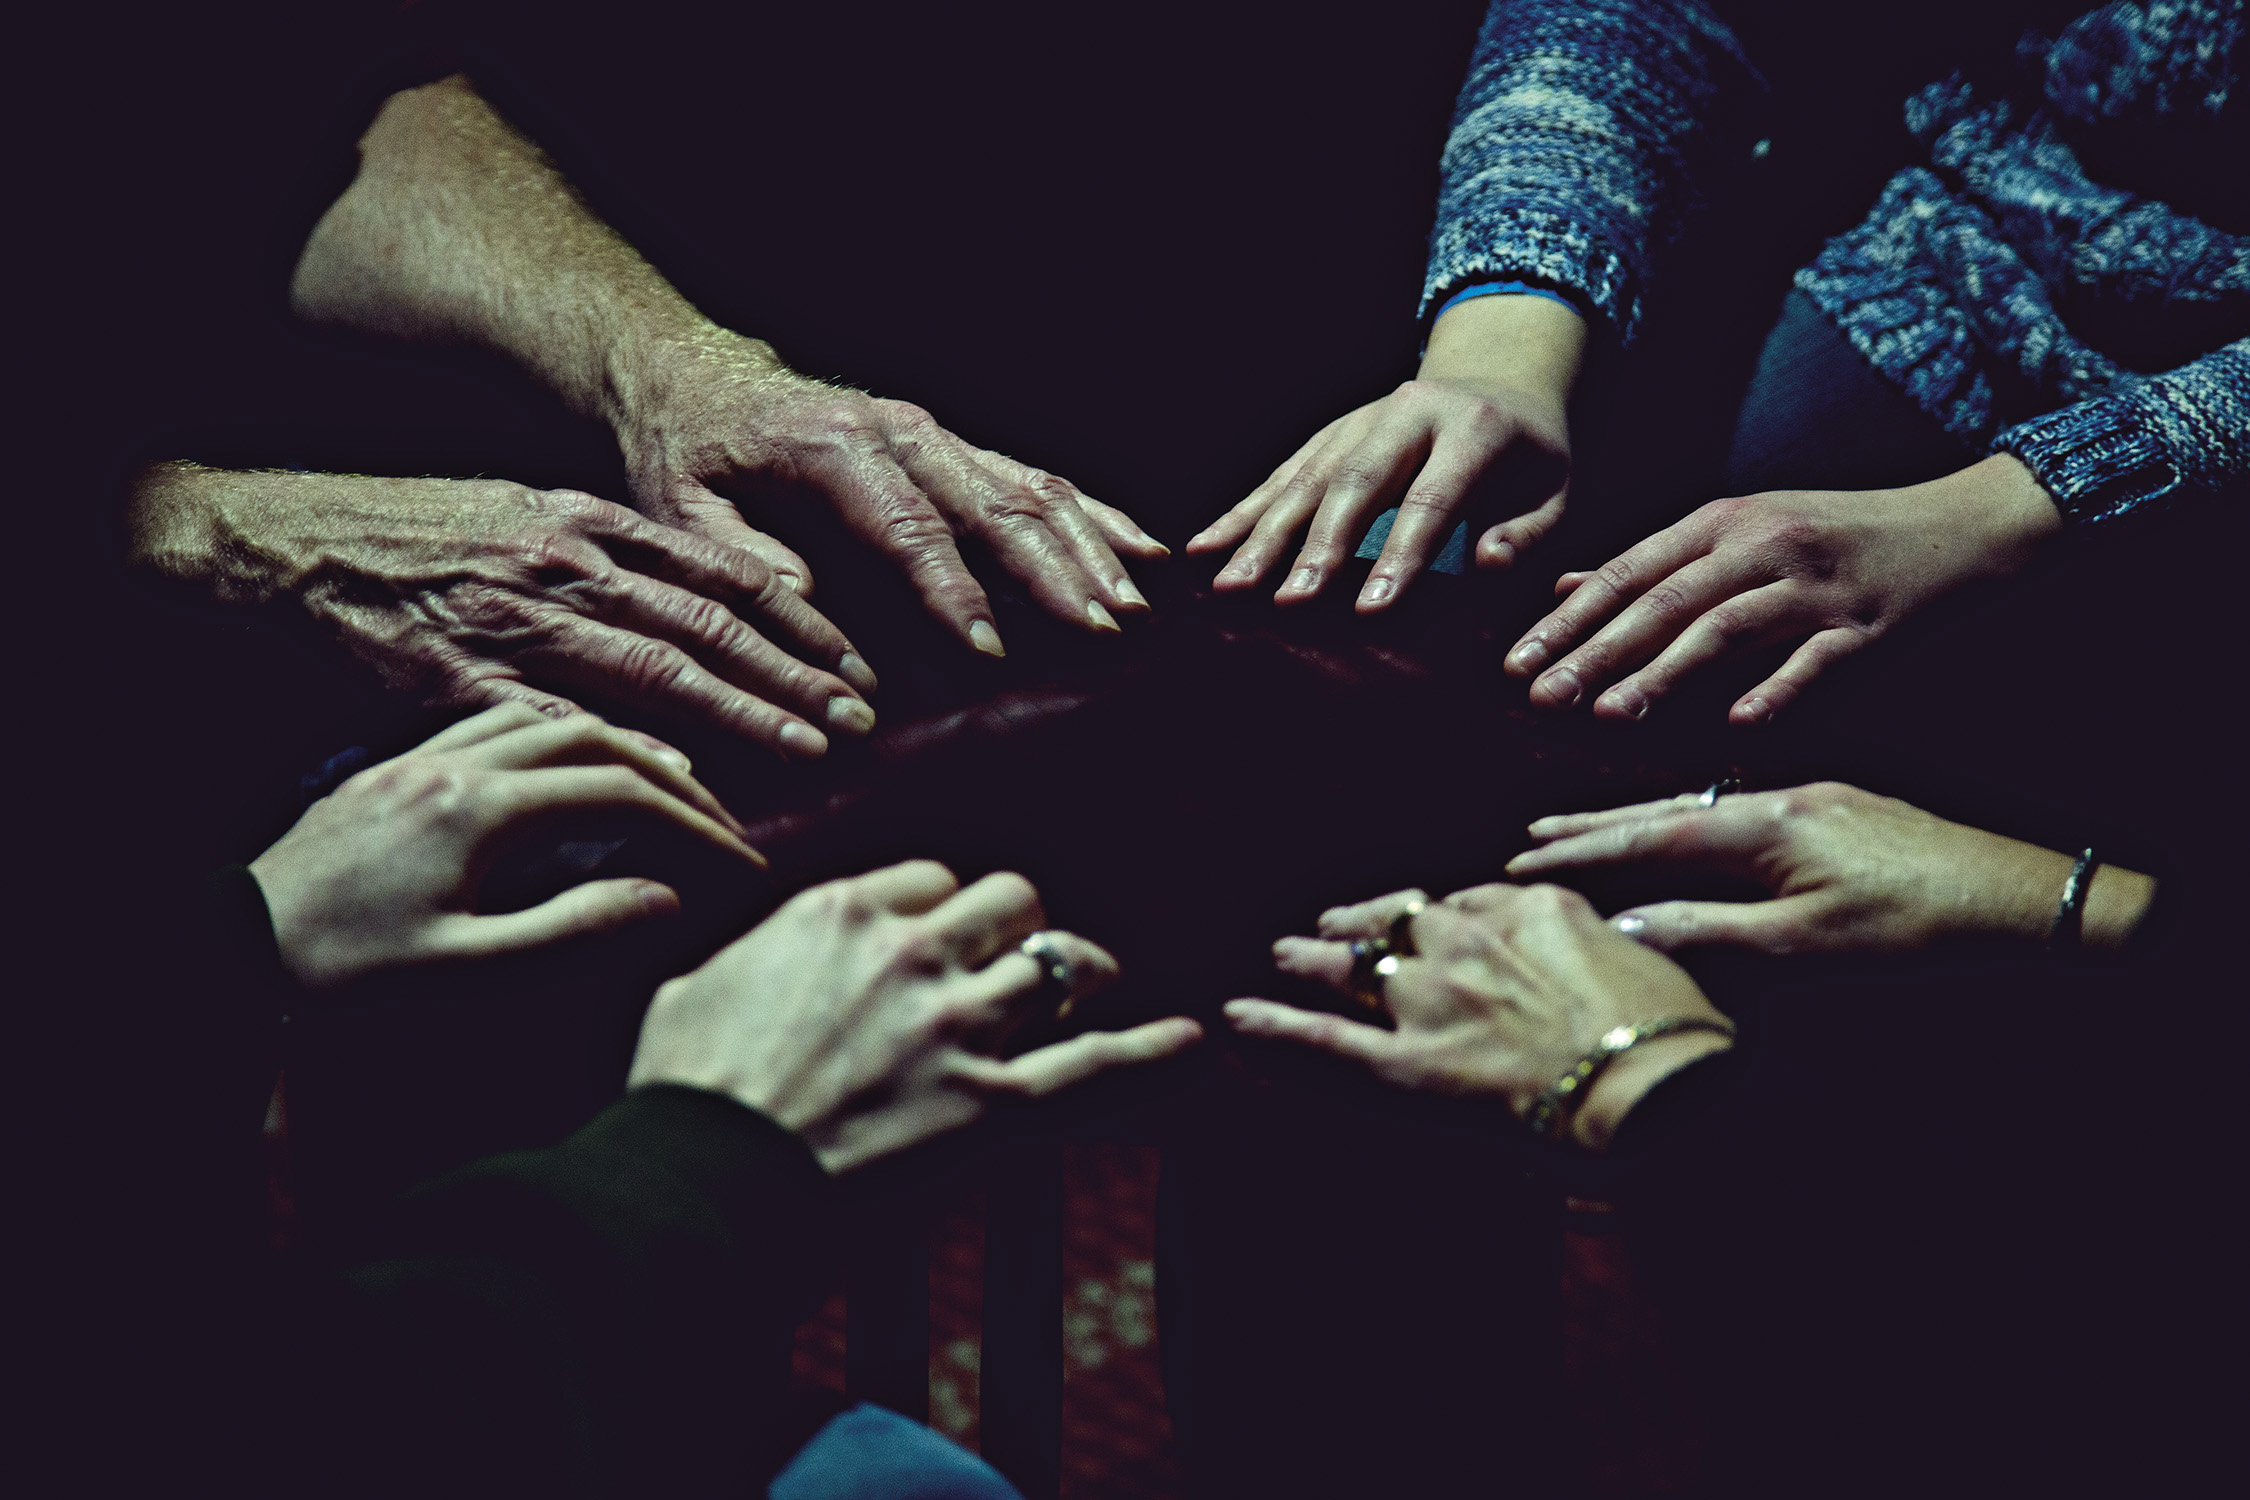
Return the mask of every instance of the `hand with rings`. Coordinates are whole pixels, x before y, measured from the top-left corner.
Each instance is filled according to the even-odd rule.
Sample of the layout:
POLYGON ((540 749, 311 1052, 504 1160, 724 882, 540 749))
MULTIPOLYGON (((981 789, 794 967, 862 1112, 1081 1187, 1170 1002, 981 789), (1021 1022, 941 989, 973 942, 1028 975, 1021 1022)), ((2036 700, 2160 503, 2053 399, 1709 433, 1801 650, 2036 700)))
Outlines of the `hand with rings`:
MULTIPOLYGON (((1230 1001, 1224 1011, 1238 1033, 1297 1042, 1358 1060, 1391 1084, 1422 1091, 1494 1098, 1522 1117, 1545 1088, 1613 1028, 1678 1017, 1721 1019, 1687 974, 1667 959, 1618 935, 1580 896, 1557 887, 1495 884, 1463 890, 1438 903, 1411 889, 1322 913, 1318 938, 1286 937, 1275 943, 1276 967, 1370 1002, 1395 1022, 1395 1029, 1255 998, 1230 1001)), ((1649 1043, 1615 1073, 1626 1095, 1605 1081, 1579 1117, 1582 1143, 1599 1144, 1623 1113, 1656 1079, 1727 1042, 1713 1033, 1701 1032, 1649 1043)))
POLYGON ((647 1015, 630 1075, 632 1085, 679 1084, 728 1094, 805 1139, 824 1168, 837 1174, 967 1124, 1000 1098, 1041 1098, 1106 1069, 1168 1057, 1201 1037, 1198 1023, 1181 1016, 1111 1032, 1088 1032, 1009 1057, 1009 1039, 1024 1026, 1055 1015, 1117 977, 1117 962, 1099 946, 1072 933, 1047 930, 1038 892, 1020 874, 991 874, 963 889, 943 864, 912 861, 806 890, 697 970, 662 986, 647 1015))

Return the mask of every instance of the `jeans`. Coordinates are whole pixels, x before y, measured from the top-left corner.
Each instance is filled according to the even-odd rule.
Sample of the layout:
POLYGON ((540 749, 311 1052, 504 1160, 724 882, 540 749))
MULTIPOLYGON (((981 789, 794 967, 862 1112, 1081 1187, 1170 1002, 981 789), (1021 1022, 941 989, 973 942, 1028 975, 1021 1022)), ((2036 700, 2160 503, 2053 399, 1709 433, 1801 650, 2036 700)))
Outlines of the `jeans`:
POLYGON ((822 1426, 770 1483, 767 1500, 1023 1500, 1017 1489, 980 1458, 919 1423, 881 1407, 863 1403, 841 1413, 822 1426))

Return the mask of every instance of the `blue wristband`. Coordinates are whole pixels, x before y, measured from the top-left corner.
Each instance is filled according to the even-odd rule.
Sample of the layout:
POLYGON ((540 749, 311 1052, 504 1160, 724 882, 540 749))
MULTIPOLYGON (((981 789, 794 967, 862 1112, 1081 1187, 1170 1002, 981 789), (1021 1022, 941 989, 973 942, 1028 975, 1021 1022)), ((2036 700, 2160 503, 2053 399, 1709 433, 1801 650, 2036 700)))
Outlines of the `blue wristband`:
POLYGON ((1457 292, 1440 305, 1432 319, 1433 323, 1446 312, 1463 302, 1490 295, 1529 295, 1547 298, 1577 312, 1577 305, 1569 298, 1556 290, 1515 280, 1504 280, 1476 284, 1457 292))

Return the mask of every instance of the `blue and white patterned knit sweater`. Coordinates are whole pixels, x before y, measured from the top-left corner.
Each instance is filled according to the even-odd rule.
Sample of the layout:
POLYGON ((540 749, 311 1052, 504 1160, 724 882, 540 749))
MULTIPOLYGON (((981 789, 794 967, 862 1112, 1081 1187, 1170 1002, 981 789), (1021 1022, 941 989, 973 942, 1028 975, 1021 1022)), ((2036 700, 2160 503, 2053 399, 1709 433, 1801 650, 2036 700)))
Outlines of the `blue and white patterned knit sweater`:
MULTIPOLYGON (((2162 202, 2090 180, 2081 160, 2111 142, 2229 150, 2210 126, 2245 87, 2245 0, 2125 0, 2089 11, 2051 41, 2027 36, 2019 54, 2026 86, 1988 95, 1957 74, 1908 100, 1906 122, 1928 159, 1895 174, 1862 224, 1831 241, 1795 281, 1883 376, 1970 445, 2018 455, 2072 520, 2098 521, 2148 509, 2180 493, 2250 492, 2250 339, 2220 340, 2250 324, 2250 238, 2222 232, 2162 202), (2168 369, 2138 369, 2121 360, 2109 331, 2160 323, 2196 357, 2168 369)), ((1630 344, 1646 296, 1721 150, 1728 104, 1758 83, 1732 35, 1698 0, 1496 0, 1486 19, 1446 149, 1423 311, 1473 282, 1519 276, 1565 288, 1630 344)), ((2232 154, 2205 167, 2214 174, 2250 173, 2232 154)))

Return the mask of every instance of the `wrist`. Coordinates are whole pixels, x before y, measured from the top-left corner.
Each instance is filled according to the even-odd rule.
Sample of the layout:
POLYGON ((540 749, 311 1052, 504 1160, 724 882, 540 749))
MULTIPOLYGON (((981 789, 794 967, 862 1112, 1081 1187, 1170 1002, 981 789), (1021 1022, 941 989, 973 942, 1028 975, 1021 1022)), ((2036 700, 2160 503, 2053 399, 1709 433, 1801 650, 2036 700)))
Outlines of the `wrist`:
POLYGON ((606 344, 595 411, 615 435, 630 467, 666 443, 667 434, 686 425, 685 414, 711 401, 713 392, 799 379, 765 341, 739 334, 687 309, 685 314, 659 313, 636 320, 606 344))
POLYGON ((1714 1032, 1682 1032, 1641 1042, 1613 1061, 1599 1076, 1572 1119, 1570 1133, 1574 1142, 1590 1152, 1605 1152, 1633 1108, 1663 1081, 1696 1061, 1734 1047, 1733 1038, 1714 1032))
POLYGON ((1496 385, 1545 397, 1566 407, 1583 361, 1587 335, 1585 319, 1574 309, 1545 296, 1498 294, 1461 302, 1446 310, 1433 325, 1419 371, 1420 378, 1496 385))
POLYGON ((2027 466, 2011 454, 1999 453, 1913 489, 1938 508, 1937 522, 1965 539, 1972 553, 1965 571, 1971 576, 2004 576, 2020 569, 2037 545, 2062 528, 2062 514, 2027 466))

